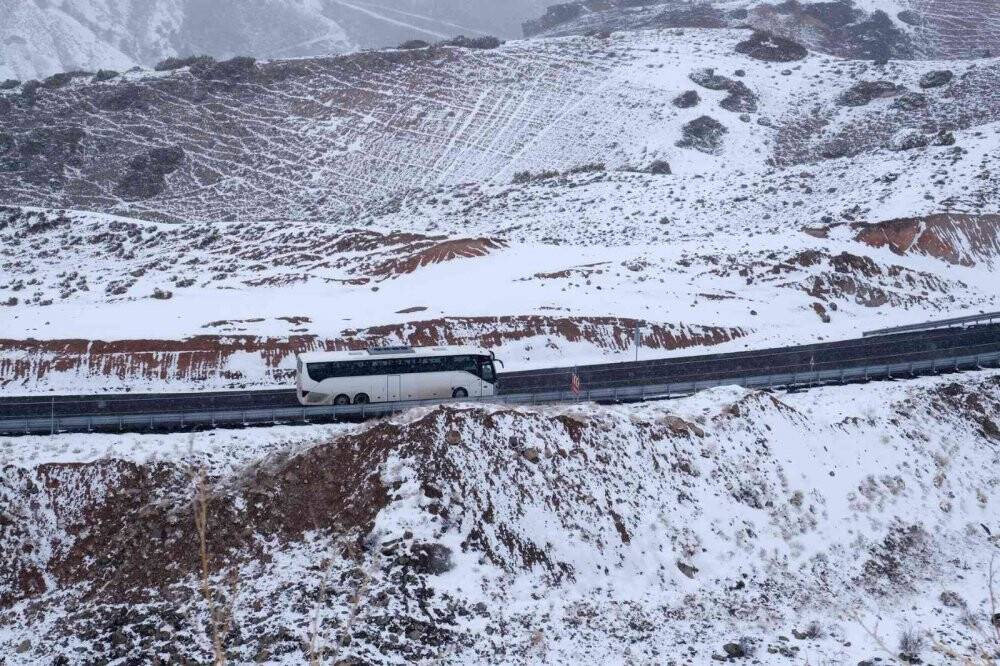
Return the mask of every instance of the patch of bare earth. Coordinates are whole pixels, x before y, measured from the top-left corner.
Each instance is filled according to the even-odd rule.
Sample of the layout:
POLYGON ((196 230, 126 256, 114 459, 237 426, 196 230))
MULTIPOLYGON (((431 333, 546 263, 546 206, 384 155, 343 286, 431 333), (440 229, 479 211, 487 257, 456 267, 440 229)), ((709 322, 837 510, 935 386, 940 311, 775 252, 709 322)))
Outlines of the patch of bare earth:
POLYGON ((956 265, 971 266, 981 262, 991 265, 1000 254, 1000 215, 939 214, 920 218, 905 218, 870 224, 856 224, 851 227, 856 233, 855 240, 876 248, 886 247, 898 255, 921 254, 934 257, 956 265))

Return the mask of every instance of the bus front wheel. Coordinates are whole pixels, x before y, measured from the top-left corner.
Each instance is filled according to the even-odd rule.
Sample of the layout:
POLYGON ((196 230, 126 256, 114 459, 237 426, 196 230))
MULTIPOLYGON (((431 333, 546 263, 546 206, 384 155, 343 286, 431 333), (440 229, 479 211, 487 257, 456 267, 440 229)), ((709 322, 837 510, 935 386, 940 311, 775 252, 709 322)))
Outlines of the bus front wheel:
POLYGON ((354 404, 366 404, 370 403, 370 397, 366 394, 362 393, 355 396, 354 400, 354 404))
POLYGON ((348 395, 344 394, 340 394, 335 397, 334 401, 334 405, 341 406, 350 404, 350 399, 348 395))
POLYGON ((464 388, 455 388, 453 391, 453 398, 464 398, 468 397, 468 391, 464 388))

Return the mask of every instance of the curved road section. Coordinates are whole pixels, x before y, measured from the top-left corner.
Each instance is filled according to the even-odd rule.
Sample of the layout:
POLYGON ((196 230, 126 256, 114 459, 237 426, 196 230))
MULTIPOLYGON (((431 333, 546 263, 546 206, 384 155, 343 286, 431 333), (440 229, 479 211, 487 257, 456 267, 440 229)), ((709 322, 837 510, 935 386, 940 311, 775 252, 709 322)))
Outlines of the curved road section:
MULTIPOLYGON (((732 384, 759 388, 808 386, 818 384, 903 377, 1000 365, 1000 323, 914 331, 802 346, 646 361, 553 368, 500 374, 500 394, 487 401, 514 404, 573 401, 636 401, 686 395, 709 387, 732 384)), ((274 391, 7 398, 0 400, 0 433, 7 435, 76 431, 175 430, 205 427, 300 423, 334 419, 352 419, 382 416, 420 405, 438 404, 442 401, 406 402, 336 407, 300 407, 292 389, 274 391)))

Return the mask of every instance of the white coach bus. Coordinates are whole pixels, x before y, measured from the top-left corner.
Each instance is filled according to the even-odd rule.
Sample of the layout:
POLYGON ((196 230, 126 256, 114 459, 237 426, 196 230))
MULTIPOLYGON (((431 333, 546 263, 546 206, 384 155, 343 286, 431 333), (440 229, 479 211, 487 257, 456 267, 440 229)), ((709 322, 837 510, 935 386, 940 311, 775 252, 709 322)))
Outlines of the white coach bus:
POLYGON ((304 405, 341 405, 446 398, 482 397, 495 395, 497 379, 493 352, 467 347, 386 347, 361 351, 305 353, 298 356, 296 387, 299 402, 304 405))

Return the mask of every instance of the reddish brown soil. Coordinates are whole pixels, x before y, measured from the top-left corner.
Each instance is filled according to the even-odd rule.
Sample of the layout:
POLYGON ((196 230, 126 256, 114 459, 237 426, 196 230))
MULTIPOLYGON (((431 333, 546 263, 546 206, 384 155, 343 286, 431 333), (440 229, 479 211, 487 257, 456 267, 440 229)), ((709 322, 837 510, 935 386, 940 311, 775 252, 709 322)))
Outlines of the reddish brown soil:
POLYGON ((371 272, 376 276, 383 277, 412 273, 421 267, 453 260, 459 258, 472 258, 485 256, 494 250, 506 247, 508 243, 499 239, 481 237, 468 239, 455 239, 429 244, 425 242, 401 248, 399 252, 403 257, 386 261, 374 267, 371 272))
POLYGON ((872 224, 854 225, 856 240, 873 247, 887 247, 897 255, 922 254, 932 256, 956 265, 973 266, 978 261, 989 263, 1000 255, 1000 215, 952 215, 940 214, 921 218, 905 218, 872 224))

